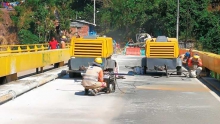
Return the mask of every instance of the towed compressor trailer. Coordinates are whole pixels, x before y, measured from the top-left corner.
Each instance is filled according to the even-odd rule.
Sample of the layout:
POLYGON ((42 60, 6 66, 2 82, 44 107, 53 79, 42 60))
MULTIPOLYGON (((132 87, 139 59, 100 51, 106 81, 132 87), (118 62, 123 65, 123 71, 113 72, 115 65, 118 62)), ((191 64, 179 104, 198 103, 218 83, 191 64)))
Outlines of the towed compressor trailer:
POLYGON ((175 70, 173 69, 177 70, 172 72, 177 72, 177 75, 181 75, 182 73, 182 62, 180 58, 179 57, 179 49, 178 42, 176 38, 168 38, 165 36, 158 36, 157 38, 153 38, 146 40, 146 48, 145 46, 146 52, 146 57, 142 59, 142 65, 144 68, 146 74, 146 70, 152 70, 161 71, 165 71, 167 78, 169 75, 168 70, 175 70))
POLYGON ((85 36, 87 37, 79 38, 73 37, 71 40, 70 49, 70 53, 71 57, 68 62, 69 71, 68 69, 69 77, 72 78, 82 76, 85 72, 87 67, 91 65, 95 58, 98 57, 102 58, 103 63, 102 67, 104 71, 104 72, 108 72, 108 74, 105 74, 105 79, 107 83, 107 88, 106 92, 114 92, 115 90, 116 74, 112 75, 112 73, 114 73, 118 66, 116 61, 111 58, 111 57, 113 54, 113 39, 109 37, 85 36))

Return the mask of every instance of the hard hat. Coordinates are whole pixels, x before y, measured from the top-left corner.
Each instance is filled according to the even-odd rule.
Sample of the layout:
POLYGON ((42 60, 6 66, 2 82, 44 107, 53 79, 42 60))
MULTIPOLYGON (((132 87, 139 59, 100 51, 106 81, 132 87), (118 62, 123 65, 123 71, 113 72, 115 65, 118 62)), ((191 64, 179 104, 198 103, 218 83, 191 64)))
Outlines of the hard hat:
POLYGON ((67 38, 65 37, 67 36, 62 36, 63 39, 67 38))
POLYGON ((94 62, 99 63, 97 64, 102 64, 102 59, 98 57, 96 58, 95 58, 94 62))
POLYGON ((186 52, 185 55, 185 57, 190 57, 190 52, 186 52))
POLYGON ((193 58, 196 59, 201 58, 197 55, 194 55, 193 58))

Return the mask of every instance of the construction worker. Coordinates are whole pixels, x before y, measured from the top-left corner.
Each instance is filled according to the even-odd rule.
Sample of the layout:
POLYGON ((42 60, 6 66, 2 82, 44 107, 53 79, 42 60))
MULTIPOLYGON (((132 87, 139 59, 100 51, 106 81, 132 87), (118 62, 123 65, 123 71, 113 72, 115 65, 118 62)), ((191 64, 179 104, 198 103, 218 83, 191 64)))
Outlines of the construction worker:
POLYGON ((199 76, 202 70, 202 62, 199 55, 195 55, 189 59, 188 62, 189 72, 189 76, 193 78, 199 77, 201 76, 199 76))
POLYGON ((187 64, 188 61, 190 57, 190 52, 186 52, 184 55, 183 62, 183 64, 187 64))
POLYGON ((49 43, 49 49, 57 49, 58 47, 58 43, 56 39, 54 38, 56 37, 52 37, 51 41, 49 43))
POLYGON ((62 49, 64 49, 66 47, 65 42, 67 40, 66 36, 62 36, 61 40, 60 44, 61 42, 60 47, 62 49))
POLYGON ((181 54, 180 57, 182 61, 183 64, 187 64, 190 57, 191 56, 192 48, 190 46, 189 52, 188 50, 185 54, 181 54))
POLYGON ((85 95, 87 95, 89 90, 90 90, 91 94, 94 95, 95 95, 107 86, 103 79, 103 71, 101 67, 102 61, 102 59, 100 58, 95 58, 95 59, 92 66, 91 67, 90 65, 86 71, 85 75, 83 75, 82 85, 85 89, 85 95))

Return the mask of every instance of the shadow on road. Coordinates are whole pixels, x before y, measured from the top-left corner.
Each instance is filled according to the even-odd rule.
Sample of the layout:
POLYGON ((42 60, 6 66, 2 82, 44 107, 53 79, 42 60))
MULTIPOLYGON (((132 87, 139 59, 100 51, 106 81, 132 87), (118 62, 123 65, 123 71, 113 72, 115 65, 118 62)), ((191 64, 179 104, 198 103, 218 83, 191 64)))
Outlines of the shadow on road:
MULTIPOLYGON (((31 76, 38 74, 35 72, 32 73, 23 75, 18 77, 18 79, 20 79, 31 76)), ((44 72, 46 72, 54 69, 54 67, 50 67, 52 68, 45 69, 44 72)))
MULTIPOLYGON (((34 71, 31 73, 22 75, 17 78, 20 79, 25 78, 31 76, 38 74, 34 71)), ((46 69, 43 70, 43 72, 52 71, 50 70, 56 69, 56 68, 52 66, 53 67, 50 67, 46 69)), ((66 63, 63 65, 66 66, 68 64, 66 63)), ((40 71, 39 74, 41 74, 40 71)), ((21 73, 20 71, 19 73, 21 73)))
MULTIPOLYGON (((132 71, 128 71, 128 75, 132 75, 145 76, 150 76, 155 78, 166 77, 166 73, 161 71, 155 72, 157 71, 147 71, 146 74, 134 74, 136 73, 132 71)), ((175 73, 168 73, 170 74, 169 77, 187 77, 184 75, 178 75, 175 73)))
MULTIPOLYGON (((89 93, 88 95, 85 95, 85 91, 78 91, 80 92, 75 92, 75 95, 82 96, 94 96, 89 93)), ((96 95, 98 95, 105 94, 101 92, 96 95)))
POLYGON ((61 89, 57 89, 55 90, 62 91, 79 91, 77 90, 69 90, 61 89))
POLYGON ((75 95, 84 96, 85 96, 85 91, 78 91, 80 92, 75 92, 75 95))

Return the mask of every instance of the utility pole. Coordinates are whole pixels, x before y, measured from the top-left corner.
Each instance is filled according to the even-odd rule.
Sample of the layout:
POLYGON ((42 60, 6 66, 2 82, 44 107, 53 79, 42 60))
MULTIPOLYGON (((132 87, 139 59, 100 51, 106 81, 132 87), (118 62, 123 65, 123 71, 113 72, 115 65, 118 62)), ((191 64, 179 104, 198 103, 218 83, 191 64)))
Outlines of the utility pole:
POLYGON ((179 35, 179 0, 177 0, 177 25, 176 29, 177 27, 176 32, 176 36, 178 42, 179 38, 178 40, 179 36, 178 38, 179 35))
POLYGON ((95 17, 96 15, 95 16, 96 10, 96 5, 95 7, 96 0, 94 0, 94 25, 95 23, 95 17))

